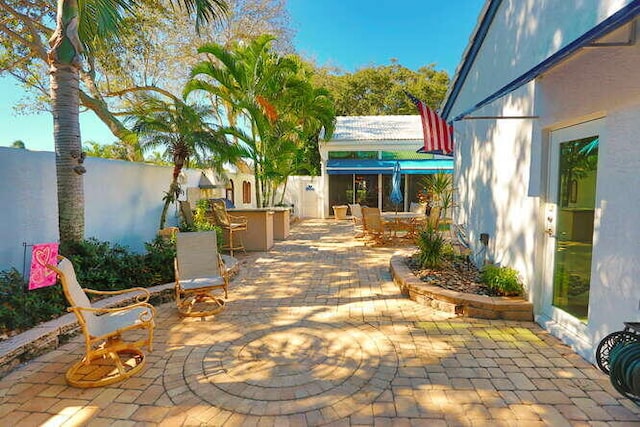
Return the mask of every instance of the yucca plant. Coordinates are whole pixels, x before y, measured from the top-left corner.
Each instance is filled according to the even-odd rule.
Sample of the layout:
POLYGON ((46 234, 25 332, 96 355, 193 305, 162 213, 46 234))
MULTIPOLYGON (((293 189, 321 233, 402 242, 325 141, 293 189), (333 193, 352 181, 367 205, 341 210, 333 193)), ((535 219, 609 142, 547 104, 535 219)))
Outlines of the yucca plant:
POLYGON ((417 245, 419 250, 418 257, 421 268, 437 268, 441 263, 445 255, 446 243, 444 238, 434 227, 427 227, 418 232, 417 245))

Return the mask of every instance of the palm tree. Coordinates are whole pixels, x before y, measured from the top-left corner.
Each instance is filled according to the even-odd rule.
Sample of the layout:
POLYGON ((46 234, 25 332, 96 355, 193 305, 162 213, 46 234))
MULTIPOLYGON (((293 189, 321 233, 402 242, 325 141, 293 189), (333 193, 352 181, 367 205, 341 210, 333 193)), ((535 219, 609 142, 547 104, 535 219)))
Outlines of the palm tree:
MULTIPOLYGON (((117 39, 120 24, 125 15, 134 13, 138 0, 58 0, 56 28, 50 40, 50 49, 48 56, 50 70, 52 109, 54 120, 54 138, 56 157, 56 162, 60 242, 63 247, 70 243, 77 242, 84 238, 84 193, 82 176, 85 172, 79 126, 79 72, 82 54, 90 56, 93 46, 102 41, 110 39, 117 39)), ((227 8, 225 0, 174 0, 196 16, 196 31, 203 24, 225 13, 227 8)))
POLYGON ((218 44, 209 44, 200 48, 198 52, 209 54, 215 61, 205 61, 192 68, 192 80, 185 86, 184 97, 197 90, 206 91, 229 108, 232 116, 243 116, 248 125, 243 128, 232 123, 224 130, 243 142, 254 167, 256 201, 259 207, 273 203, 275 192, 274 185, 297 169, 290 166, 299 162, 300 157, 297 153, 305 140, 318 135, 323 125, 332 133, 334 117, 332 100, 326 92, 313 88, 306 80, 298 60, 291 56, 281 57, 270 51, 270 44, 274 38, 264 34, 245 46, 236 45, 228 49, 218 44))
POLYGON ((187 104, 176 98, 170 103, 151 97, 145 97, 141 103, 136 106, 134 115, 129 118, 135 122, 132 129, 139 135, 143 151, 154 150, 158 148, 164 149, 163 157, 170 158, 174 166, 171 183, 168 190, 165 194, 163 209, 161 215, 159 229, 164 228, 169 205, 176 201, 181 191, 178 178, 183 168, 190 166, 190 162, 195 161, 200 165, 207 164, 219 174, 224 174, 223 166, 226 161, 235 161, 238 155, 237 151, 234 146, 230 145, 222 135, 206 120, 214 115, 210 109, 200 106, 187 104))

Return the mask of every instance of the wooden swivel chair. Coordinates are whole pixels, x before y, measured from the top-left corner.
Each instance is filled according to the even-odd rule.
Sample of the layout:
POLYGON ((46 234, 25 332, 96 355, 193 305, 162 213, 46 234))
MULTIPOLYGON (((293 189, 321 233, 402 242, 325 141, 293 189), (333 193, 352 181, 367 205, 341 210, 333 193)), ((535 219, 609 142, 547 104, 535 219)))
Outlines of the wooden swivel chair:
POLYGON ((386 228, 382 220, 380 211, 378 208, 368 207, 362 207, 362 218, 365 237, 377 244, 383 245, 391 241, 391 236, 389 232, 386 228))
POLYGON ((140 371, 145 364, 145 356, 141 349, 145 345, 151 352, 154 327, 155 308, 148 303, 149 291, 143 288, 133 288, 120 291, 100 291, 81 288, 77 280, 73 265, 68 259, 59 255, 57 266, 47 265, 48 268, 56 272, 60 278, 65 296, 70 306, 67 310, 75 314, 85 339, 85 356, 66 371, 66 380, 69 385, 83 388, 105 386, 127 379, 140 371), (101 295, 116 295, 136 292, 135 302, 123 307, 111 308, 95 308, 90 302, 87 293, 101 295), (135 330, 144 330, 147 334, 141 337, 139 333, 134 341, 124 341, 121 335, 135 330))
POLYGON ((221 311, 225 305, 225 300, 214 294, 220 289, 224 291, 224 299, 228 297, 228 277, 227 270, 217 249, 216 231, 211 231, 205 232, 181 232, 176 235, 175 282, 175 289, 176 305, 181 315, 193 317, 204 317, 214 315, 221 311))
POLYGON ((363 229, 362 212, 362 208, 360 204, 356 203, 357 204, 348 204, 349 208, 351 212, 351 216, 354 224, 354 229, 356 233, 356 237, 363 237, 364 235, 363 229))
POLYGON ((233 256, 234 251, 241 250, 245 251, 240 235, 234 242, 234 234, 247 230, 247 218, 244 216, 233 216, 228 214, 224 200, 220 199, 211 199, 210 202, 216 225, 222 228, 228 236, 228 243, 221 248, 229 251, 231 256, 233 256))

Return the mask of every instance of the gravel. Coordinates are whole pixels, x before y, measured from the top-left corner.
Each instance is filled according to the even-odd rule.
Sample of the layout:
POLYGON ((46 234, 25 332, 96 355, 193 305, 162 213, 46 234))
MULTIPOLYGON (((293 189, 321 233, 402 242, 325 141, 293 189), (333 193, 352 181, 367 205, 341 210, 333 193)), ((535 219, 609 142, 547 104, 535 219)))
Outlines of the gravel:
POLYGON ((480 280, 480 272, 473 264, 464 262, 459 260, 443 260, 439 268, 432 269, 420 267, 418 262, 417 255, 413 255, 406 258, 406 263, 415 275, 424 282, 447 289, 459 292, 477 294, 477 295, 494 296, 480 280))

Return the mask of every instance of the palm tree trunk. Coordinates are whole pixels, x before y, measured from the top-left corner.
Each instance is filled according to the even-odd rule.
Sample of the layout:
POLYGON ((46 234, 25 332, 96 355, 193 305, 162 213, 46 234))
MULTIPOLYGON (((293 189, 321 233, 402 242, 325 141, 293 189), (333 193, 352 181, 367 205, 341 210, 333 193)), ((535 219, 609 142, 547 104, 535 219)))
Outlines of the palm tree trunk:
POLYGON ((77 34, 79 16, 77 0, 59 0, 56 29, 50 41, 49 59, 52 106, 54 125, 54 138, 56 157, 56 163, 60 243, 64 249, 70 243, 81 241, 84 237, 84 193, 82 173, 86 172, 82 164, 84 159, 81 143, 79 121, 79 56, 82 49, 77 34))
POLYGON ((178 198, 176 196, 179 191, 179 183, 176 176, 174 177, 170 185, 168 192, 165 194, 163 207, 160 220, 159 229, 161 230, 165 228, 166 220, 167 215, 170 204, 175 202, 178 198))

